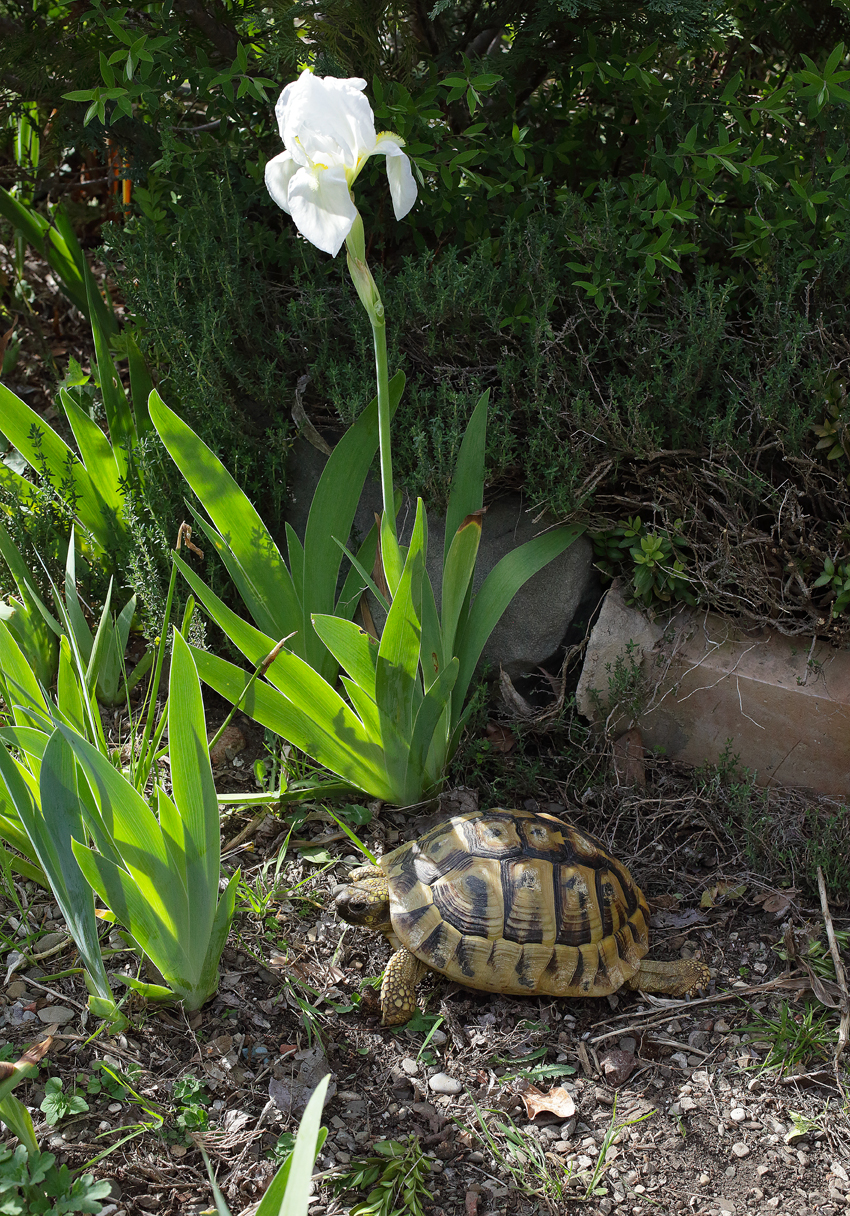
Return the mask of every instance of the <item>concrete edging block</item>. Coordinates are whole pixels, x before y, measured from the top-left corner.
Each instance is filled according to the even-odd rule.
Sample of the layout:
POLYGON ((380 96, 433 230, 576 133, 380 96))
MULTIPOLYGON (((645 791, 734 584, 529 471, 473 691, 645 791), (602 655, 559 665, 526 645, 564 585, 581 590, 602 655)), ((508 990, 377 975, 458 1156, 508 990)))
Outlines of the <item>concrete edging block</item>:
POLYGON ((649 621, 643 613, 625 604, 621 588, 615 584, 609 591, 591 636, 577 694, 578 709, 613 737, 633 725, 640 727, 645 745, 692 765, 718 762, 726 750, 754 773, 759 785, 778 784, 838 797, 850 796, 850 654, 818 641, 815 645, 765 629, 749 629, 710 613, 684 607, 664 626, 649 621), (626 673, 636 687, 630 713, 611 703, 608 686, 619 659, 621 691, 626 673))

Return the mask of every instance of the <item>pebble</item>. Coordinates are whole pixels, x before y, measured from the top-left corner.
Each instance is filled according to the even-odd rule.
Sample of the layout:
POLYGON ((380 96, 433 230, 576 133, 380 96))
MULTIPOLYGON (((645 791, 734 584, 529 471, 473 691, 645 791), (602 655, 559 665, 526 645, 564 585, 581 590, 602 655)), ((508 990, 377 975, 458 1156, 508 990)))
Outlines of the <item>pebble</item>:
POLYGON ((6 988, 6 994, 13 1002, 23 998, 27 995, 28 991, 26 983, 20 980, 16 980, 8 984, 6 988))
POLYGON ((750 1149, 746 1143, 742 1142, 737 1142, 732 1145, 731 1151, 733 1155, 739 1158, 744 1158, 749 1155, 750 1149))
POLYGON ((401 1060, 401 1066, 404 1072, 409 1076, 416 1076, 419 1071, 419 1066, 416 1060, 409 1057, 406 1057, 401 1060))
POLYGON ((676 1052, 671 1055, 670 1059, 670 1063, 681 1069, 685 1070, 689 1067, 687 1056, 681 1052, 676 1052))
POLYGON ((70 938, 66 933, 58 932, 51 932, 40 938, 37 943, 38 954, 51 950, 63 943, 70 942, 70 938))
POLYGON ((63 1025, 73 1020, 78 1014, 72 1009, 62 1005, 49 1005, 38 1011, 38 1018, 47 1024, 56 1023, 63 1025))
POLYGON ((702 1173, 699 1178, 699 1183, 701 1186, 705 1186, 709 1184, 710 1180, 710 1176, 706 1173, 702 1173))
POLYGON ((443 1072, 439 1072, 431 1077, 428 1083, 430 1089, 434 1092, 439 1094, 452 1095, 459 1094, 463 1089, 462 1083, 456 1079, 443 1072))
POLYGON ((619 1049, 625 1052, 633 1054, 635 1053, 637 1046, 637 1041, 634 1037, 628 1036, 619 1040, 619 1049))
POLYGON ((693 1098, 688 1095, 682 1095, 678 1104, 681 1112, 688 1112, 697 1109, 697 1103, 693 1098))
POLYGON ((579 1169, 588 1170, 592 1167, 593 1161, 591 1157, 585 1154, 577 1156, 576 1164, 579 1169))
POLYGON ((732 1121, 738 1123, 743 1122, 747 1117, 746 1111, 742 1108, 738 1107, 733 1109, 732 1109, 729 1116, 732 1121))

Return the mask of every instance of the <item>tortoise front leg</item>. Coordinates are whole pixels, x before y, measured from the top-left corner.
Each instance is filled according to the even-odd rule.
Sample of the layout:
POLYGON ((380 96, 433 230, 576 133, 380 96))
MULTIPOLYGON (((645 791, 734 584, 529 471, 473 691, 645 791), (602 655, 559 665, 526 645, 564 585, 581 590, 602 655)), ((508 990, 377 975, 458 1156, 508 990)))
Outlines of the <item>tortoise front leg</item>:
POLYGON ((626 984, 628 988, 675 997, 689 997, 708 987, 711 979, 710 971, 706 965, 694 959, 686 959, 664 962, 644 958, 641 962, 639 970, 626 984))
POLYGON ((391 957, 385 970, 381 991, 382 1025, 387 1026, 403 1025, 411 1018, 417 1007, 415 988, 427 968, 407 949, 401 945, 391 957))

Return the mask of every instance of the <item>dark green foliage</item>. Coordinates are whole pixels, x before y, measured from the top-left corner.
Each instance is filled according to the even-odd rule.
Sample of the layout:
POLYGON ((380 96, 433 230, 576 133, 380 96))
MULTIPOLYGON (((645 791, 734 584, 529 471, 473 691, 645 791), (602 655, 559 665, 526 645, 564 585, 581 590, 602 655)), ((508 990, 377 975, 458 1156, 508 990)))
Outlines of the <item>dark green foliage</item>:
MULTIPOLYGON (((669 280, 650 305, 637 282, 618 300, 591 304, 573 288, 568 253, 598 243, 605 228, 605 199, 587 204, 570 195, 553 211, 506 223, 499 241, 480 240, 464 255, 450 248, 438 259, 413 253, 391 274, 376 273, 389 318, 390 368, 404 367, 410 381, 395 421, 395 460, 399 476, 432 501, 443 501, 459 441, 475 396, 490 386, 494 404, 487 450, 490 478, 524 484, 531 498, 564 515, 588 502, 597 469, 605 465, 609 481, 623 461, 646 458, 659 449, 729 446, 745 453, 764 428, 781 433, 793 452, 806 443, 819 405, 815 390, 830 368, 843 308, 840 284, 850 257, 842 246, 818 283, 819 330, 805 314, 812 305, 792 257, 777 248, 773 267, 736 286, 715 267, 698 268, 693 282, 669 280)), ((153 355, 169 372, 160 389, 234 470, 276 531, 288 419, 299 377, 310 373, 304 404, 314 421, 351 423, 374 392, 369 329, 342 268, 297 239, 280 240, 294 261, 287 267, 263 267, 256 252, 262 227, 228 203, 226 177, 203 180, 173 239, 160 238, 150 223, 112 232, 114 256, 124 261, 129 304, 143 319, 153 355)), ((613 229, 606 234, 608 256, 629 257, 613 229)), ((628 265, 620 265, 616 275, 627 282, 628 265)))
MULTIPOLYGON (((734 0, 721 10, 692 0, 658 0, 645 7, 594 0, 539 0, 523 7, 476 0, 403 8, 377 0, 180 3, 139 9, 26 5, 0 0, 6 52, 0 73, 10 113, 36 97, 42 142, 41 179, 74 180, 58 149, 83 128, 93 146, 109 135, 134 183, 135 218, 108 238, 118 277, 160 368, 163 394, 223 457, 279 537, 284 460, 296 385, 308 373, 304 405, 319 427, 349 422, 373 392, 370 333, 341 264, 316 253, 264 193, 262 164, 281 149, 271 103, 309 55, 320 74, 365 76, 379 125, 402 134, 420 175, 420 199, 402 225, 392 219, 382 160, 370 162, 356 185, 370 256, 389 314, 390 367, 403 367, 411 381, 395 423, 396 469, 410 488, 440 502, 472 402, 484 386, 492 389, 487 476, 561 515, 594 508, 608 523, 641 510, 647 530, 669 530, 678 516, 697 565, 720 567, 707 539, 718 523, 756 520, 769 548, 793 461, 813 453, 813 425, 823 423, 823 388, 841 357, 848 260, 849 18, 823 0, 734 0), (694 523, 682 501, 666 517, 664 473, 653 474, 651 520, 646 512, 646 470, 668 452, 677 452, 676 493, 693 480, 694 523), (707 506, 706 476, 720 482, 720 507, 707 506), (65 36, 44 39, 45 21, 65 36)), ((735 569, 709 590, 712 603, 738 594, 758 619, 783 619, 785 595, 735 569)), ((828 555, 839 562, 845 487, 817 487, 815 503, 837 502, 805 557, 817 579, 828 555)), ((801 590, 794 628, 815 628, 823 609, 801 590)), ((732 546, 762 570, 770 567, 761 549, 732 546)))

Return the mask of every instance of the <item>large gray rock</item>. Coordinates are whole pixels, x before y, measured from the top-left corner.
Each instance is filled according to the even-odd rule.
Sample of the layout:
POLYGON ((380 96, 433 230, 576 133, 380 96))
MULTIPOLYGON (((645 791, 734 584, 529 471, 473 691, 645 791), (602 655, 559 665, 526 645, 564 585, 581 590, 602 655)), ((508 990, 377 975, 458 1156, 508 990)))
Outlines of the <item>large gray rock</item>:
MULTIPOLYGON (((519 590, 491 635, 482 657, 496 669, 501 666, 512 679, 528 674, 552 657, 562 644, 580 601, 596 581, 591 543, 582 536, 572 546, 534 576, 519 590)), ((473 585, 476 594, 488 574, 506 554, 552 526, 554 521, 547 517, 536 521, 524 510, 521 496, 510 492, 493 503, 486 512, 473 585)), ((300 438, 294 445, 288 473, 288 496, 287 519, 302 539, 314 489, 325 463, 325 457, 300 438)), ((440 602, 445 516, 429 512, 427 569, 439 608, 440 602)), ((382 508, 380 485, 370 480, 365 487, 355 519, 352 535, 356 544, 365 537, 382 508)), ((399 537, 403 544, 410 539, 415 516, 416 501, 405 495, 398 520, 399 537)), ((379 631, 384 618, 373 600, 370 607, 379 631)))

